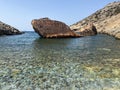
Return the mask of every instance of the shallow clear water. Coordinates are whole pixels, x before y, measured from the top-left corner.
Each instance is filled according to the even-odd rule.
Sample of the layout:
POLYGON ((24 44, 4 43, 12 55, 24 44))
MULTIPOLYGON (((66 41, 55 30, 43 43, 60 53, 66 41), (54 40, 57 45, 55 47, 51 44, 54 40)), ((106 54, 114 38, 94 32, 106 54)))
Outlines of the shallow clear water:
POLYGON ((52 90, 97 90, 110 90, 119 90, 120 86, 120 40, 116 40, 116 39, 110 36, 106 35, 102 35, 102 34, 94 36, 90 36, 79 38, 72 38, 50 39, 43 39, 39 37, 36 33, 32 32, 26 32, 25 34, 12 36, 1 36, 0 39, 0 89, 5 90, 41 90, 39 89, 45 90, 43 89, 52 90))

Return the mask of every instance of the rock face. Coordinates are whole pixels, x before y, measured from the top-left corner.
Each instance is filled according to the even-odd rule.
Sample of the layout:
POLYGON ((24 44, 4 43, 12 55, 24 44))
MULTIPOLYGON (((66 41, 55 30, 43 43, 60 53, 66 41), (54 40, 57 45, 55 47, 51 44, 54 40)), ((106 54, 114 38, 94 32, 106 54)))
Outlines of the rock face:
POLYGON ((24 32, 21 32, 17 29, 11 26, 4 23, 0 21, 0 35, 13 35, 22 34, 24 32))
POLYGON ((40 18, 42 19, 38 19, 32 20, 32 25, 36 33, 38 33, 41 37, 46 38, 54 38, 69 37, 80 37, 80 35, 76 33, 69 28, 69 26, 68 26, 62 22, 53 20, 51 20, 48 18, 40 18))
POLYGON ((119 39, 120 39, 120 1, 116 1, 118 2, 114 2, 109 4, 102 9, 99 10, 94 13, 81 21, 78 22, 70 26, 70 27, 73 31, 74 29, 79 31, 80 30, 84 28, 85 26, 86 28, 87 23, 91 23, 90 22, 94 23, 95 27, 96 26, 98 33, 108 34, 114 36, 119 39))

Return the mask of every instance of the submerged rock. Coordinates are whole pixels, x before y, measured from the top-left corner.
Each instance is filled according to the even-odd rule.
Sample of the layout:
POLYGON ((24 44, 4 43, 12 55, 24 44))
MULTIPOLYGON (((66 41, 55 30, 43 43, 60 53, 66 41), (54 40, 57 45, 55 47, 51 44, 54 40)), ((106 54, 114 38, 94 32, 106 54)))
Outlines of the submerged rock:
POLYGON ((13 35, 22 34, 24 32, 21 32, 17 29, 11 26, 4 23, 0 21, 0 35, 13 35))
POLYGON ((69 28, 69 26, 68 26, 64 23, 59 21, 51 20, 48 18, 40 18, 42 19, 38 19, 32 20, 32 25, 36 33, 38 33, 41 37, 46 38, 55 38, 70 37, 80 37, 80 35, 76 33, 69 28))

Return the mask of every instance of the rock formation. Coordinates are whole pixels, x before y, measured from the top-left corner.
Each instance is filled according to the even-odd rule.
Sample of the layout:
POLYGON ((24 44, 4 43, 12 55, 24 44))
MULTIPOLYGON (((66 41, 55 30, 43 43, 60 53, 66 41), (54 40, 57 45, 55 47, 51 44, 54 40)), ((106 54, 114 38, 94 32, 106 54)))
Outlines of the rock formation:
POLYGON ((24 32, 21 32, 17 29, 11 26, 4 23, 0 21, 0 35, 11 35, 22 34, 24 32))
POLYGON ((120 1, 116 1, 118 2, 114 2, 109 4, 102 9, 99 10, 94 13, 81 21, 78 22, 70 26, 71 29, 74 30, 79 31, 83 29, 83 27, 86 27, 87 23, 91 23, 90 22, 94 23, 95 27, 96 26, 98 33, 108 34, 114 36, 119 39, 120 39, 120 1))
POLYGON ((96 35, 97 34, 97 30, 95 26, 94 27, 93 23, 90 23, 83 28, 78 30, 74 30, 75 32, 80 34, 82 36, 89 36, 96 35))
POLYGON ((42 19, 38 19, 32 20, 32 25, 36 33, 37 32, 41 37, 46 38, 54 38, 69 37, 80 37, 80 35, 76 33, 69 28, 69 26, 68 26, 62 22, 53 20, 51 20, 48 18, 40 18, 42 19))

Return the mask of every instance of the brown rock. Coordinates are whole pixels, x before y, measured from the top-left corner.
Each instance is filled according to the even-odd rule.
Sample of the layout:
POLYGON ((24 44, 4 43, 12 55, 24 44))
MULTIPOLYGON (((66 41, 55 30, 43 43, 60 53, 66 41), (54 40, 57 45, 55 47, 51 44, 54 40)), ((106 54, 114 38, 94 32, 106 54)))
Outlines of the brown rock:
POLYGON ((76 33, 69 28, 69 26, 68 26, 64 23, 59 21, 51 20, 48 18, 40 18, 42 19, 38 19, 32 20, 32 25, 36 33, 38 33, 41 37, 46 38, 54 38, 69 37, 80 37, 80 35, 76 33))

